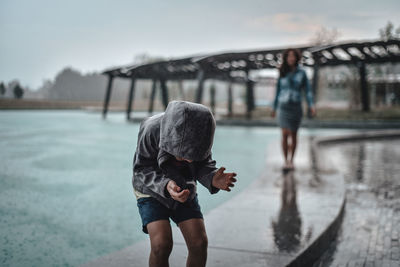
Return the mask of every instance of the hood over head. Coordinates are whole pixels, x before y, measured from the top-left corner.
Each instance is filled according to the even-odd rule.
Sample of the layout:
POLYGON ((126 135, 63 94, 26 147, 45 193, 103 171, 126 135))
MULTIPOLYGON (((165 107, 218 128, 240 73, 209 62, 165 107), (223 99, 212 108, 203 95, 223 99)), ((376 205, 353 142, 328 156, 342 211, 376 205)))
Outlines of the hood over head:
POLYGON ((161 121, 160 132, 160 149, 165 151, 174 156, 195 161, 200 161, 206 159, 211 153, 215 129, 215 120, 209 108, 205 107, 204 105, 183 101, 171 101, 168 105, 161 121))

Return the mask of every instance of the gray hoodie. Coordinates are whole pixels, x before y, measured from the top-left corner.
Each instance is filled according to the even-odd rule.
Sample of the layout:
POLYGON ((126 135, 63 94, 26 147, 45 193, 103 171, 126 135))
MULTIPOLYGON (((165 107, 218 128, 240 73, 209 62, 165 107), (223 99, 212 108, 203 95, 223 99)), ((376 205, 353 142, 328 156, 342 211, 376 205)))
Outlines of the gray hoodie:
MULTIPOLYGON (((198 181, 207 188, 212 194, 216 193, 220 190, 212 186, 212 179, 217 169, 215 166, 216 162, 211 158, 211 151, 215 129, 215 121, 211 112, 208 108, 200 104, 182 101, 172 101, 168 105, 164 113, 145 119, 140 126, 137 146, 133 161, 133 176, 132 180, 133 186, 139 192, 150 195, 169 208, 175 208, 176 202, 169 195, 166 189, 167 183, 171 180, 175 180, 179 185, 181 181, 177 181, 181 178, 167 172, 170 159, 176 157, 192 160, 191 167, 193 178, 198 181)), ((197 191, 192 189, 189 199, 193 198, 197 191)))

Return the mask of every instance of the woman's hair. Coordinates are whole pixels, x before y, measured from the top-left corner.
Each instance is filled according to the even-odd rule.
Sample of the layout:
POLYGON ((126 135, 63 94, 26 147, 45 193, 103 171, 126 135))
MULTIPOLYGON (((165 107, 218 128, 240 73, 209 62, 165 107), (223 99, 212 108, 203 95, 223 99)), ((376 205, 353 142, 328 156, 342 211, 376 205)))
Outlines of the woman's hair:
POLYGON ((296 58, 295 66, 297 66, 301 58, 301 53, 298 49, 290 48, 283 52, 282 57, 283 61, 280 67, 279 66, 280 77, 282 77, 286 76, 287 73, 290 72, 290 67, 288 64, 287 60, 289 53, 289 52, 293 52, 296 58))

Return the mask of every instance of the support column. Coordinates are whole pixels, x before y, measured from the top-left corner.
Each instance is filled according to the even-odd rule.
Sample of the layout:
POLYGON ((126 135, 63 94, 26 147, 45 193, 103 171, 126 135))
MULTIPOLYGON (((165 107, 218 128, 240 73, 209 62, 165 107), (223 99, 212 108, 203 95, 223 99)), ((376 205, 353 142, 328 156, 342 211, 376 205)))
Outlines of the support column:
POLYGON ((183 100, 185 100, 185 95, 183 85, 183 80, 179 80, 177 81, 179 93, 180 94, 180 98, 183 100))
POLYGON ((212 84, 210 88, 210 104, 212 113, 215 114, 215 99, 216 89, 214 84, 212 84))
POLYGON ((252 116, 251 111, 255 108, 254 97, 254 83, 253 81, 249 79, 249 73, 247 70, 246 92, 246 99, 247 109, 247 113, 246 115, 249 120, 252 116))
POLYGON ((168 88, 166 84, 166 80, 165 79, 161 79, 160 82, 161 95, 163 104, 164 104, 164 105, 165 110, 168 104, 168 88))
POLYGON ((202 98, 204 87, 205 76, 204 71, 200 69, 197 76, 198 84, 198 86, 196 96, 195 102, 200 103, 202 102, 202 98))
POLYGON ((153 113, 154 100, 156 92, 157 82, 157 80, 155 79, 153 79, 151 95, 150 96, 149 108, 148 113, 151 114, 153 113))
POLYGON ((233 113, 233 106, 232 108, 233 102, 233 97, 232 86, 232 82, 229 82, 228 85, 228 117, 232 117, 233 113))
POLYGON ((103 120, 104 118, 105 120, 108 109, 111 93, 113 80, 114 78, 115 77, 110 74, 108 76, 108 84, 106 90, 104 102, 103 109, 103 120))
POLYGON ((316 102, 317 98, 318 87, 319 73, 319 66, 316 62, 314 65, 313 71, 314 70, 312 83, 312 87, 314 99, 314 102, 316 102))
POLYGON ((128 98, 126 116, 127 114, 127 120, 131 119, 130 118, 130 114, 132 109, 132 103, 134 98, 135 86, 135 80, 136 80, 133 76, 131 79, 131 84, 128 98))
POLYGON ((360 79, 361 99, 362 107, 362 111, 366 112, 370 111, 369 99, 369 95, 367 82, 366 77, 366 69, 365 62, 362 61, 358 63, 358 64, 360 79))

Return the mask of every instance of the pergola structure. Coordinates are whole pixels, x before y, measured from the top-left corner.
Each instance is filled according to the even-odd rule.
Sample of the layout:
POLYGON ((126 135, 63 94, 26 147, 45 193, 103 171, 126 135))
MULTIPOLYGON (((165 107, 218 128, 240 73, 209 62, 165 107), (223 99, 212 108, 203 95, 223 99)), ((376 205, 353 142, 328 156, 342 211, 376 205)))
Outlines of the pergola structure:
MULTIPOLYGON (((195 102, 201 103, 204 89, 204 80, 209 79, 215 79, 229 82, 228 91, 228 111, 232 115, 232 82, 238 82, 246 84, 246 95, 247 115, 249 119, 254 108, 254 82, 249 77, 249 71, 272 68, 277 68, 282 62, 282 54, 288 47, 283 48, 223 53, 174 59, 146 64, 127 66, 107 70, 102 73, 109 77, 104 101, 103 115, 104 119, 107 113, 112 87, 113 79, 117 77, 131 79, 131 84, 128 97, 126 113, 129 120, 132 107, 136 79, 151 79, 153 83, 148 112, 152 112, 156 89, 159 81, 164 107, 168 105, 168 90, 166 82, 170 80, 197 80, 198 83, 195 102)), ((308 46, 292 47, 299 49, 302 53, 301 65, 314 68, 313 83, 313 90, 316 92, 319 69, 324 66, 355 65, 359 68, 361 91, 361 100, 363 112, 370 110, 366 74, 366 64, 393 62, 400 62, 400 39, 385 41, 343 42, 325 46, 308 46)))

